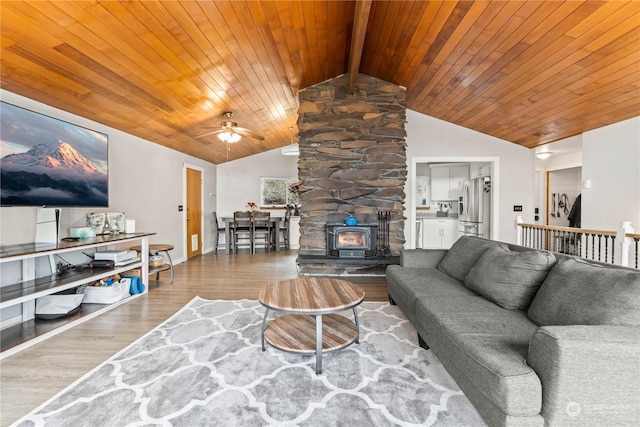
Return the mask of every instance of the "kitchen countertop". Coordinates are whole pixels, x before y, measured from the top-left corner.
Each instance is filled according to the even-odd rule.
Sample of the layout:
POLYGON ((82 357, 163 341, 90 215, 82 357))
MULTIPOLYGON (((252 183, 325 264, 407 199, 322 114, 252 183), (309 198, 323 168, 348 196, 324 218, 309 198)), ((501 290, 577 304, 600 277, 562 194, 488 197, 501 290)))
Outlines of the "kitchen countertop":
POLYGON ((448 215, 449 216, 439 216, 434 212, 432 213, 417 213, 416 218, 417 219, 440 219, 438 220, 447 219, 456 220, 458 219, 458 215, 453 213, 448 215))

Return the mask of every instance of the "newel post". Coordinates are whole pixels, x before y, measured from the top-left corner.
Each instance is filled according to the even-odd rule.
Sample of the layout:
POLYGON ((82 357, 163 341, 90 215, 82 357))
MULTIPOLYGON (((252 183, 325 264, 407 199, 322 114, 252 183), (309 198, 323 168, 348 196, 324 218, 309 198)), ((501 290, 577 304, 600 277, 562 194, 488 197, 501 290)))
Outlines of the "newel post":
POLYGON ((622 221, 617 231, 616 239, 620 244, 621 248, 621 252, 620 265, 627 267, 629 266, 629 255, 631 244, 631 238, 626 237, 626 234, 630 234, 634 232, 634 230, 631 226, 631 221, 622 221))
POLYGON ((522 225, 524 222, 523 217, 519 214, 516 218, 516 228, 517 232, 516 239, 516 244, 520 246, 522 246, 523 241, 522 243, 523 229, 522 225))

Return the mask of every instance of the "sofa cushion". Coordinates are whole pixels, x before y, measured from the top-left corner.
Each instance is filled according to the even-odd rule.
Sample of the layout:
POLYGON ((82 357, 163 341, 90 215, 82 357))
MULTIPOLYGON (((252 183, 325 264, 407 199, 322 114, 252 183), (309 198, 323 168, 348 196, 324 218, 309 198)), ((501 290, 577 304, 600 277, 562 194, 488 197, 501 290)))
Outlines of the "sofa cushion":
POLYGON ((464 281, 469 271, 476 263, 485 251, 491 247, 500 246, 507 249, 506 244, 494 241, 468 236, 462 236, 454 243, 437 267, 439 270, 460 281, 464 281))
POLYGON ((555 262, 555 256, 549 252, 535 250, 523 252, 513 252, 506 248, 497 246, 488 249, 470 270, 465 279, 466 286, 504 308, 512 310, 518 309, 523 310, 529 306, 535 294, 555 262))
POLYGON ((476 295, 474 292, 468 289, 459 281, 434 268, 415 268, 403 267, 396 265, 389 265, 386 270, 387 284, 388 293, 412 322, 415 320, 415 304, 420 297, 426 296, 449 295, 453 296, 458 295, 476 295))
POLYGON ((423 333, 428 344, 446 368, 453 365, 470 382, 477 384, 482 394, 505 414, 516 416, 532 416, 539 413, 542 405, 542 394, 540 381, 535 373, 525 362, 530 340, 538 327, 527 317, 525 312, 506 310, 480 296, 461 296, 440 296, 420 299, 416 306, 417 329, 423 333))
POLYGON ((574 258, 559 261, 551 270, 535 296, 528 311, 528 317, 540 326, 568 325, 603 325, 640 326, 640 271, 598 265, 574 258))

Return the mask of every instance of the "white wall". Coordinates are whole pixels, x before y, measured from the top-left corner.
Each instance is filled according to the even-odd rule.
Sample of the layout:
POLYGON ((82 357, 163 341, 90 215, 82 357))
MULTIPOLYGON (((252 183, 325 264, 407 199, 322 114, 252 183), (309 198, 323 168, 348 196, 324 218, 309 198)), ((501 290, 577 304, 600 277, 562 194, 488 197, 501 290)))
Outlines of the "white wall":
MULTIPOLYGON (((534 191, 534 154, 532 150, 412 111, 407 110, 407 156, 409 163, 412 156, 419 157, 464 157, 475 156, 484 158, 489 157, 497 157, 500 161, 500 180, 497 184, 500 192, 499 215, 499 239, 515 243, 515 219, 518 214, 513 212, 513 205, 523 205, 525 221, 533 221, 534 191)), ((218 166, 217 195, 217 209, 219 217, 232 215, 234 210, 245 210, 247 202, 252 201, 258 202, 260 193, 260 177, 284 177, 297 176, 297 157, 281 156, 280 148, 267 152, 225 163, 218 166)), ((408 180, 405 189, 407 199, 405 217, 410 211, 414 202, 408 180)), ((412 236, 408 219, 405 224, 405 236, 412 236)), ((284 212, 275 210, 272 214, 281 216, 284 212)))
MULTIPOLYGON (((84 225, 84 214, 91 211, 125 212, 126 217, 136 219, 136 231, 156 232, 150 239, 150 243, 167 243, 175 246, 172 256, 175 264, 185 260, 185 242, 183 238, 184 212, 178 212, 178 206, 184 204, 183 166, 187 164, 203 169, 204 189, 203 209, 205 213, 203 242, 204 251, 210 251, 213 245, 210 215, 205 214, 214 210, 216 205, 215 197, 208 195, 216 193, 216 165, 176 151, 84 118, 0 89, 0 99, 25 108, 105 133, 109 136, 109 209, 97 209, 64 208, 62 212, 61 231, 62 236, 68 236, 68 227, 84 225)), ((35 238, 35 226, 36 208, 14 207, 2 207, 0 211, 1 220, 0 231, 0 241, 1 245, 29 242, 35 238)))
POLYGON ((591 181, 591 188, 582 190, 582 227, 597 230, 616 230, 622 220, 631 221, 636 233, 640 231, 640 117, 631 119, 583 133, 583 157, 582 179, 591 181))
MULTIPOLYGON (((298 176, 297 164, 299 156, 282 156, 280 148, 218 165, 217 190, 217 217, 232 216, 234 211, 247 209, 247 202, 260 203, 260 177, 277 177, 286 178, 298 176)), ((271 211, 273 216, 284 216, 284 209, 275 209, 271 211)))
MULTIPOLYGON (((516 242, 515 218, 521 214, 526 222, 533 222, 534 196, 534 173, 535 159, 533 150, 413 111, 407 110, 407 158, 410 165, 413 157, 443 158, 443 162, 455 157, 465 158, 474 157, 497 157, 499 161, 499 174, 493 187, 499 193, 497 239, 508 242, 516 242), (523 213, 513 212, 513 205, 523 205, 523 213)), ((413 197, 407 196, 405 217, 413 208, 413 197)), ((410 229, 410 221, 405 222, 405 237, 411 236, 410 229)), ((411 184, 408 180, 405 189, 407 195, 411 194, 411 184)))

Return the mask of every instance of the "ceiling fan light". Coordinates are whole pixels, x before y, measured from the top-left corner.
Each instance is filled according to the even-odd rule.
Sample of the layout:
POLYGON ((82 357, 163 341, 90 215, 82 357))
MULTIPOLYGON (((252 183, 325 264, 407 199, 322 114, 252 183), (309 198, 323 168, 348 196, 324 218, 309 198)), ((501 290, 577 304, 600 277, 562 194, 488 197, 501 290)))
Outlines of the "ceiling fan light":
POLYGON ((298 156, 300 153, 298 144, 291 144, 282 148, 282 155, 287 156, 298 156))
POLYGON ((538 152, 540 153, 536 153, 536 157, 541 160, 545 160, 549 158, 550 157, 552 153, 550 152, 538 152))
POLYGON ((238 134, 233 132, 227 131, 226 131, 217 135, 219 139, 220 139, 225 142, 230 143, 234 143, 240 140, 241 136, 238 134))

